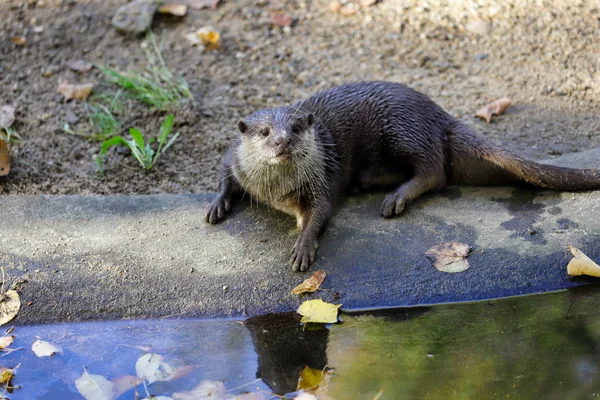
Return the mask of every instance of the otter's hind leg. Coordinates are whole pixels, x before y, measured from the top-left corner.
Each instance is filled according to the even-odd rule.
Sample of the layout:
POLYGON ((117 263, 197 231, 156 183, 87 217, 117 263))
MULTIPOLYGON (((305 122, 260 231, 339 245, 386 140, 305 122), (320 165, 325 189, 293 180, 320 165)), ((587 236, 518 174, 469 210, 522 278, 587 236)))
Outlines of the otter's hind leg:
POLYGON ((437 171, 417 172, 411 179, 404 183, 395 190, 386 196, 382 204, 380 212, 383 217, 388 218, 394 215, 400 215, 404 210, 406 204, 414 200, 424 193, 430 190, 443 188, 446 183, 445 173, 443 171, 437 171))

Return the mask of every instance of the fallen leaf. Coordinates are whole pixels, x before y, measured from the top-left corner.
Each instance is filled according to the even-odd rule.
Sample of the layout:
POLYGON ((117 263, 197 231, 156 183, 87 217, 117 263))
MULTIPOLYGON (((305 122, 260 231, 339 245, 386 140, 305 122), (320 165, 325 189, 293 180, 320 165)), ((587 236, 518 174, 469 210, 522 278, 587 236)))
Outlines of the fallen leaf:
POLYGON ((271 20, 272 24, 278 26, 282 27, 289 26, 292 24, 292 18, 290 15, 283 13, 273 12, 271 16, 271 20))
POLYGON ((113 390, 114 384, 101 375, 90 375, 84 367, 84 374, 75 381, 75 385, 79 393, 87 400, 113 400, 113 390))
MULTIPOLYGON (((5 176, 9 174, 10 170, 10 157, 8 147, 4 140, 0 139, 0 176, 5 176)), ((2 312, 1 303, 0 304, 0 313, 2 312)), ((0 321, 2 318, 2 314, 0 314, 0 321)), ((2 323, 8 322, 9 320, 6 321, 2 323)))
POLYGON ((434 246, 428 250, 425 254, 437 269, 443 272, 454 273, 464 271, 470 267, 466 258, 468 255, 470 250, 470 246, 457 242, 448 242, 434 246))
POLYGON ((15 108, 11 106, 4 106, 0 107, 0 128, 2 128, 6 129, 10 127, 11 127, 15 120, 15 108))
POLYGON ((59 83, 58 92, 64 95, 66 101, 73 99, 78 100, 86 100, 90 95, 95 84, 89 83, 77 85, 70 84, 66 82, 59 83))
POLYGON ((338 309, 342 306, 324 302, 320 299, 306 301, 301 304, 297 311, 302 317, 301 322, 306 323, 310 322, 315 323, 336 323, 337 319, 338 309))
POLYGON ((570 250, 574 257, 570 261, 567 266, 567 271, 568 275, 573 276, 586 275, 596 277, 600 277, 600 266, 581 251, 570 244, 570 250))
POLYGON ((505 97, 503 97, 489 104, 477 111, 476 116, 483 119, 488 123, 490 123, 492 116, 497 115, 501 115, 512 103, 512 99, 505 97))
MULTIPOLYGON (((18 293, 14 290, 10 290, 0 296, 0 325, 3 325, 12 320, 18 313, 21 305, 20 300, 18 293)), ((0 169, 2 165, 1 156, 0 156, 0 169)), ((3 142, 4 141, 0 140, 0 147, 3 142)), ((1 170, 0 173, 1 176, 1 170)))
POLYGON ((211 27, 205 27, 193 32, 184 34, 184 36, 193 46, 200 45, 204 48, 209 49, 217 49, 220 45, 220 34, 211 27))
POLYGON ((220 0, 188 0, 188 2, 187 2, 191 8, 195 9, 199 9, 208 8, 216 9, 218 4, 219 4, 220 0))
MULTIPOLYGON (((173 398, 168 396, 153 396, 150 398, 145 398, 141 400, 173 400, 173 398)), ((219 399, 214 399, 217 400, 219 399)))
POLYGON ((152 353, 146 353, 137 360, 135 367, 137 376, 141 379, 145 379, 150 384, 156 381, 168 381, 170 376, 174 371, 173 367, 163 361, 163 357, 160 355, 152 353))
POLYGON ((302 371, 298 379, 297 391, 305 389, 309 389, 313 388, 317 386, 322 382, 323 378, 323 370, 319 369, 310 368, 307 364, 302 371))
POLYGON ((91 70, 93 66, 94 65, 83 60, 72 60, 67 62, 67 67, 72 70, 78 72, 83 73, 87 72, 91 70))
POLYGON ((303 392, 302 392, 292 399, 294 400, 320 400, 314 395, 309 393, 303 392))
POLYGON ((291 294, 298 294, 310 292, 315 292, 320 286, 326 277, 326 272, 322 271, 323 270, 319 270, 314 272, 312 276, 305 280, 299 285, 292 289, 291 294))
POLYGON ((158 9, 159 13, 165 14, 169 14, 175 16, 185 16, 187 12, 187 5, 185 4, 166 4, 164 5, 163 5, 158 9))
POLYGON ((44 357, 51 356, 58 353, 63 354, 63 350, 62 346, 58 345, 45 341, 39 340, 35 340, 32 345, 32 351, 39 357, 44 357))
MULTIPOLYGON (((113 385, 113 398, 115 399, 124 393, 130 390, 140 384, 142 380, 136 376, 126 375, 112 379, 111 381, 113 385)), ((153 399, 157 399, 155 396, 153 399)))
MULTIPOLYGON (((330 382, 334 372, 332 369, 327 370, 315 369, 305 366, 298 380, 297 391, 301 390, 304 393, 314 396, 315 399, 324 400, 333 400, 327 393, 330 382)), ((300 397, 296 397, 297 400, 300 397)), ((305 398, 309 400, 309 397, 305 398)))
POLYGON ((203 380, 195 388, 190 391, 173 393, 171 396, 173 400, 224 400, 227 396, 227 392, 225 386, 222 381, 215 381, 203 380))
POLYGON ((0 349, 4 349, 11 345, 14 340, 15 336, 11 335, 12 336, 5 336, 1 338, 0 339, 0 349))
POLYGON ((20 45, 25 45, 27 41, 26 37, 21 35, 20 35, 12 38, 12 40, 15 44, 20 45))
POLYGON ((0 367, 0 387, 1 387, 6 389, 7 387, 12 386, 11 381, 14 376, 14 370, 17 368, 11 369, 4 367, 0 367))

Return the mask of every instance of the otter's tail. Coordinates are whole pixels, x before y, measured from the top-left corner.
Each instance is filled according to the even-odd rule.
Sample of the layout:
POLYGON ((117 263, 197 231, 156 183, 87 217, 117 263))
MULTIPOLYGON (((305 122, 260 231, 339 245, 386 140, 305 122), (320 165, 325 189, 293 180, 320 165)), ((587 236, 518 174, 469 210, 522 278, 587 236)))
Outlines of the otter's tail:
POLYGON ((501 185, 521 182, 544 188, 559 190, 587 190, 600 188, 600 170, 588 169, 578 169, 559 167, 537 163, 517 156, 491 143, 473 132, 462 124, 456 123, 448 134, 449 177, 451 182, 469 185, 501 185))

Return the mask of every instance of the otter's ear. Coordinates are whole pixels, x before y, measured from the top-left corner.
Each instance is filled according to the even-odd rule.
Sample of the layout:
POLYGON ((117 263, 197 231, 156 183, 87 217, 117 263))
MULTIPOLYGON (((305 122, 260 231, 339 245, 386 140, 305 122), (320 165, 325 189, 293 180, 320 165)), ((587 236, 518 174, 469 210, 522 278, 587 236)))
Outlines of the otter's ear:
POLYGON ((312 113, 310 113, 307 117, 306 121, 309 127, 311 127, 312 126, 314 121, 314 117, 312 113))
POLYGON ((244 134, 248 131, 248 126, 243 120, 239 120, 238 123, 238 128, 241 133, 244 134))

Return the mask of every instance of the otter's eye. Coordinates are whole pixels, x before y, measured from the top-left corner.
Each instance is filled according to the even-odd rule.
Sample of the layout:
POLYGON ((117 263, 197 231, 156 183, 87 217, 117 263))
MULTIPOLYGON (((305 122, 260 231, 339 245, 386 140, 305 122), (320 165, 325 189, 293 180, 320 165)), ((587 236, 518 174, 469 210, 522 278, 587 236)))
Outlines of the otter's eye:
POLYGON ((270 131, 268 128, 264 128, 260 130, 260 134, 264 137, 267 137, 269 135, 270 131))
POLYGON ((300 126, 296 125, 293 125, 292 128, 292 132, 295 134, 297 134, 301 132, 301 130, 300 126))

